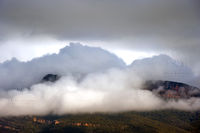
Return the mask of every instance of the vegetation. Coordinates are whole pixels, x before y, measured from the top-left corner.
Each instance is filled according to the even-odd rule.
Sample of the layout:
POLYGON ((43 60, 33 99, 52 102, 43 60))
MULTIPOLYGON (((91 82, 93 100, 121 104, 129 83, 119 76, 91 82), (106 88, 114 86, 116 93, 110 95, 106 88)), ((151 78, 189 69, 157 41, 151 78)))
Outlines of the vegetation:
POLYGON ((4 117, 0 118, 0 131, 4 133, 11 133, 15 132, 26 133, 59 133, 57 132, 64 133, 64 132, 71 133, 130 133, 170 133, 200 133, 200 112, 188 112, 173 110, 165 110, 161 111, 139 112, 108 113, 84 114, 79 114, 59 116, 54 116, 50 115, 41 117, 42 116, 34 116, 12 117, 4 117))

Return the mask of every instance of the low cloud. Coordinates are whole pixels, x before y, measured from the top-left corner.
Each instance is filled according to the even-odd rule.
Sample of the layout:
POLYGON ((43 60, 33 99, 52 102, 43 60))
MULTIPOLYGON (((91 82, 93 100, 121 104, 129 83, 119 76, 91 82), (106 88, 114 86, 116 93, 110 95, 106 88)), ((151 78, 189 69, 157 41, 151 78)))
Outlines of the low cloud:
POLYGON ((196 110, 200 110, 200 98, 193 98, 182 100, 171 100, 167 101, 157 96, 152 91, 141 89, 143 83, 147 80, 168 80, 188 82, 188 80, 195 77, 189 68, 177 62, 165 55, 156 56, 151 58, 135 61, 130 66, 126 66, 121 59, 105 50, 98 48, 83 46, 79 44, 71 45, 61 50, 59 54, 50 55, 35 59, 29 62, 21 62, 14 60, 3 63, 0 68, 0 72, 10 76, 1 76, 0 114, 1 116, 10 115, 39 115, 56 114, 60 115, 68 113, 79 113, 110 112, 129 111, 133 110, 140 111, 165 109, 196 110), (39 83, 39 82, 44 75, 50 73, 57 74, 62 76, 59 80, 54 83, 50 82, 39 83), (166 72, 171 73, 178 71, 176 70, 187 72, 188 79, 180 76, 174 79, 173 76, 165 76, 166 72), (17 86, 21 86, 21 90, 14 88, 17 86), (14 75, 10 73, 15 72, 14 75))

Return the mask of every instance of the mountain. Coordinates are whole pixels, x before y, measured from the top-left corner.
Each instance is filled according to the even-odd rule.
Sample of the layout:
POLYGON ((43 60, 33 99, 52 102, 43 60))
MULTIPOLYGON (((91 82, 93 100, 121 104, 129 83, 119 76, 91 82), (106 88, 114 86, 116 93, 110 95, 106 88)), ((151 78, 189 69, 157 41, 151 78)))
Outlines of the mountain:
POLYGON ((200 89, 196 87, 191 86, 183 83, 171 81, 164 81, 158 80, 154 81, 151 80, 147 81, 146 81, 143 86, 143 89, 152 91, 155 94, 165 99, 186 99, 194 97, 200 97, 200 89))

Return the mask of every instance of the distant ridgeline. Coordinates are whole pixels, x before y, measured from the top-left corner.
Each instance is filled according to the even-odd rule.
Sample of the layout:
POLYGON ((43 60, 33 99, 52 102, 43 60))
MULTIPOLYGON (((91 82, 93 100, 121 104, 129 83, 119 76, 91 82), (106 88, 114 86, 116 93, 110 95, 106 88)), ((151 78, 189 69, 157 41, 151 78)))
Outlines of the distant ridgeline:
POLYGON ((162 81, 160 80, 156 81, 148 80, 150 81, 146 81, 143 86, 143 89, 152 91, 155 94, 165 99, 187 99, 193 97, 200 97, 200 89, 196 87, 195 87, 182 83, 170 81, 162 81))

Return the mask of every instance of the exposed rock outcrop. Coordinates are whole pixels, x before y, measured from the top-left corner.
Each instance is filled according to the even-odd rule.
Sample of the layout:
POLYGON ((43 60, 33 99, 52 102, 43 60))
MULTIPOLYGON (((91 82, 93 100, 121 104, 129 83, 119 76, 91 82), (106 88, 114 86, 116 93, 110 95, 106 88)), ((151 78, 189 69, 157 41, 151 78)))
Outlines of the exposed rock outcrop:
POLYGON ((55 74, 48 74, 44 76, 42 80, 42 82, 54 82, 56 81, 61 77, 55 74))
POLYGON ((200 97, 200 89, 196 87, 191 86, 186 84, 172 81, 160 81, 162 80, 155 81, 149 80, 144 83, 143 89, 149 90, 153 92, 155 94, 163 98, 168 99, 187 99, 193 97, 200 97))

